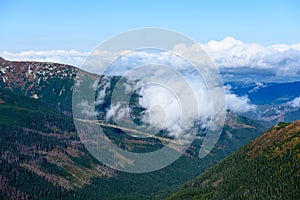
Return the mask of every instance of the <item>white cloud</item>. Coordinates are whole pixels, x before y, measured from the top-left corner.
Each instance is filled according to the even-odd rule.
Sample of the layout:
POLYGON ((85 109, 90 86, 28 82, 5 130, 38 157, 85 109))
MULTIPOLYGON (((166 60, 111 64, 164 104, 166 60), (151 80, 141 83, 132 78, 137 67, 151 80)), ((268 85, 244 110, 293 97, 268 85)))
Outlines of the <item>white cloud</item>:
POLYGON ((291 101, 287 102, 287 105, 293 108, 300 108, 300 96, 296 98, 291 101))
POLYGON ((114 104, 110 106, 110 107, 106 113, 106 120, 109 121, 110 119, 119 120, 125 120, 129 118, 130 118, 130 110, 128 106, 124 105, 121 104, 123 103, 118 102, 114 104))
POLYGON ((251 104, 250 99, 246 96, 238 96, 230 91, 230 87, 228 86, 224 88, 226 92, 225 94, 226 104, 226 108, 235 113, 241 114, 242 113, 246 113, 251 111, 255 111, 256 107, 255 105, 251 104))
POLYGON ((145 115, 143 121, 148 124, 148 123, 153 125, 163 130, 165 127, 170 128, 181 122, 181 108, 180 104, 174 96, 162 87, 156 86, 149 86, 147 87, 143 87, 140 93, 141 97, 139 100, 139 104, 146 109, 145 115))
POLYGON ((256 92, 262 88, 268 87, 266 86, 268 85, 263 83, 259 82, 254 83, 257 85, 252 89, 248 92, 251 93, 256 92))
POLYGON ((274 69, 277 75, 284 76, 288 76, 298 74, 300 73, 300 43, 298 44, 289 45, 281 44, 266 46, 254 43, 244 43, 231 37, 228 37, 221 41, 211 41, 205 44, 200 44, 201 46, 208 54, 212 59, 216 65, 216 66, 225 68, 230 67, 246 67, 262 69, 274 69))
POLYGON ((73 50, 68 51, 62 50, 53 50, 51 51, 27 51, 16 53, 14 53, 6 51, 2 51, 0 52, 0 56, 4 58, 9 60, 20 61, 30 61, 49 62, 54 62, 58 63, 69 64, 75 66, 80 67, 83 62, 89 54, 88 52, 81 52, 73 50))

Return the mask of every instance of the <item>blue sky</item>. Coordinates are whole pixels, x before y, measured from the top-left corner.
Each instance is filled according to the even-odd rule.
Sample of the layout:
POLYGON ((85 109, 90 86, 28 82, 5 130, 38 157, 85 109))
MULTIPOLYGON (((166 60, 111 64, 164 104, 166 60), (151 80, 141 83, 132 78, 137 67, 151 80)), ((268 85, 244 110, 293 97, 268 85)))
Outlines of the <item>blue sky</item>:
POLYGON ((117 1, 113 0, 107 1, 61 1, 57 0, 45 1, 30 0, 26 1, 0 0, 0 51, 7 51, 16 52, 32 50, 53 50, 58 49, 67 50, 90 51, 102 41, 111 36, 127 30, 142 27, 161 27, 176 30, 187 35, 200 42, 207 42, 211 40, 221 40, 228 36, 232 36, 244 42, 252 43, 253 42, 265 45, 285 43, 284 44, 300 43, 300 1, 259 0, 247 1, 238 0, 234 1, 164 1, 160 0, 142 1, 117 1))

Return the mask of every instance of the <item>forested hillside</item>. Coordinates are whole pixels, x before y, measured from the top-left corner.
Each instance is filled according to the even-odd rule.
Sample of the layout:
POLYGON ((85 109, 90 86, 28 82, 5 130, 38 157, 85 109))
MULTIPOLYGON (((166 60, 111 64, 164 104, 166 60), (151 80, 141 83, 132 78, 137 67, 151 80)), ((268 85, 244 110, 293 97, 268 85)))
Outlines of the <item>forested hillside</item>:
POLYGON ((237 152, 225 159, 220 163, 209 169, 194 180, 186 184, 181 190, 169 197, 169 199, 294 199, 300 199, 300 120, 293 123, 280 123, 259 137, 242 148, 237 152))

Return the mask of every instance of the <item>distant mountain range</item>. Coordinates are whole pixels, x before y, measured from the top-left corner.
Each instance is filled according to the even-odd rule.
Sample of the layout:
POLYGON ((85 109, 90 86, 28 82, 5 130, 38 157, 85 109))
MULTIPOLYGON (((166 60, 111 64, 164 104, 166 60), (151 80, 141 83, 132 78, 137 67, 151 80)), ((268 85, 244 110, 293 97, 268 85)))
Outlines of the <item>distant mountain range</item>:
POLYGON ((189 182, 179 191, 169 197, 169 199, 259 199, 300 199, 300 120, 293 123, 280 123, 275 126, 218 164, 207 170, 195 179, 189 182))
POLYGON ((291 122, 296 120, 300 120, 300 82, 273 83, 257 82, 228 82, 224 84, 229 86, 231 91, 235 94, 242 96, 247 96, 252 104, 255 104, 257 109, 253 112, 246 113, 245 116, 255 119, 260 120, 267 121, 273 123, 273 124, 282 121, 286 121, 291 122))
POLYGON ((228 82, 224 84, 228 84, 231 86, 231 90, 236 94, 240 95, 241 96, 247 95, 251 101, 251 103, 258 105, 275 104, 280 104, 285 103, 294 99, 300 96, 300 82, 273 83, 257 82, 228 82))
MULTIPOLYGON (((0 59, 0 147, 0 199, 11 197, 15 199, 115 199, 158 199, 166 197, 177 190, 182 184, 200 174, 206 169, 220 161, 237 150, 245 144, 257 137, 271 126, 267 122, 255 120, 228 112, 226 122, 218 142, 208 156, 202 159, 198 159, 198 153, 202 143, 201 139, 195 140, 191 146, 182 157, 168 167, 154 172, 142 174, 133 174, 116 171, 102 164, 91 155, 80 141, 72 119, 72 91, 75 77, 77 73, 84 73, 93 80, 99 77, 72 66, 53 63, 31 62, 13 62, 0 59)), ((129 151, 142 152, 149 152, 162 147, 165 142, 156 138, 145 138, 137 139, 125 133, 121 127, 102 126, 109 139, 120 147, 129 151)), ((101 112, 105 112, 106 105, 96 108, 101 112)), ((105 79, 99 79, 100 83, 105 79)))

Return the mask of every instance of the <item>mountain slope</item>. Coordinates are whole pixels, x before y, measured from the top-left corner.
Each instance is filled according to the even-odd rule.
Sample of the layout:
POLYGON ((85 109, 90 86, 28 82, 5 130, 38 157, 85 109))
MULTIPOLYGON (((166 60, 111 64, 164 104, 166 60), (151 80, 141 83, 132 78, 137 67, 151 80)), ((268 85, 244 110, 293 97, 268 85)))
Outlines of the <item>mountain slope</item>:
MULTIPOLYGON (((0 92, 0 127, 1 179, 3 183, 0 187, 3 196, 14 195, 20 195, 34 199, 60 198, 69 199, 99 199, 99 195, 102 199, 144 199, 163 198, 176 190, 185 182, 198 175, 206 169, 216 163, 259 135, 266 130, 266 124, 229 113, 224 129, 217 144, 210 154, 202 160, 198 159, 198 154, 202 141, 197 139, 184 155, 170 166, 154 172, 142 174, 132 174, 115 171, 99 163, 88 153, 76 134, 73 121, 68 115, 72 112, 71 107, 72 86, 77 68, 53 63, 25 62, 13 62, 2 60, 0 68, 0 88, 6 88, 0 92), (41 74, 40 81, 34 73, 41 74), (38 187, 29 183, 38 182, 38 187)), ((120 147, 129 151, 140 152, 148 152, 163 147, 163 142, 157 139, 149 138, 134 138, 124 132, 121 127, 103 127, 107 136, 120 147)))
POLYGON ((11 196, 16 196, 12 199, 35 199, 60 198, 66 195, 75 189, 91 183, 92 177, 110 177, 114 175, 114 171, 100 164, 88 153, 80 142, 78 136, 76 135, 72 119, 64 116, 51 109, 38 100, 32 99, 26 97, 13 94, 12 92, 0 89, 0 146, 0 192, 5 199, 11 196))
MULTIPOLYGON (((18 95, 6 90, 0 90, 0 155, 1 183, 0 188, 3 198, 14 195, 23 198, 42 199, 59 198, 70 199, 75 195, 78 200, 87 198, 96 199, 100 196, 107 199, 126 199, 130 198, 141 199, 161 198, 176 190, 183 183, 194 177, 232 152, 245 142, 258 135, 265 128, 248 119, 233 115, 227 123, 232 129, 226 127, 220 139, 210 155, 201 160, 197 159, 197 145, 192 146, 187 153, 174 163, 166 168, 154 172, 143 174, 132 174, 115 171, 98 163, 84 148, 75 132, 72 119, 58 113, 39 100, 18 95), (147 186, 143 184, 146 180, 147 186), (120 192, 114 193, 116 189, 120 192)), ((153 141, 149 144, 137 145, 118 129, 111 129, 106 132, 109 136, 124 140, 124 148, 147 149, 153 148, 153 141)), ((156 145, 161 144, 156 140, 156 145)))
MULTIPOLYGON (((74 83, 74 79, 79 71, 80 72, 88 73, 78 69, 78 68, 68 65, 60 64, 56 63, 42 62, 13 61, 9 61, 4 59, 0 59, 0 88, 8 89, 14 92, 14 93, 37 99, 39 99, 46 104, 64 114, 71 115, 71 107, 72 87, 74 83)), ((89 74, 91 76, 93 74, 89 74)))
POLYGON ((169 199, 300 199, 300 120, 291 124, 285 123, 280 123, 253 141, 246 145, 237 152, 225 159, 220 163, 209 169, 194 180, 186 184, 181 190, 169 197, 169 199))

